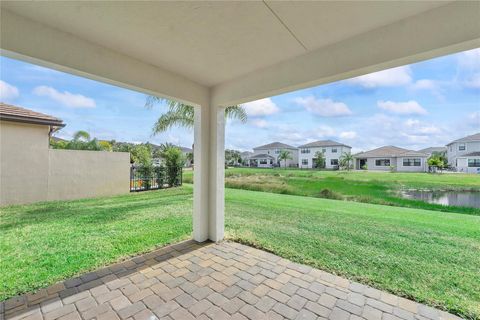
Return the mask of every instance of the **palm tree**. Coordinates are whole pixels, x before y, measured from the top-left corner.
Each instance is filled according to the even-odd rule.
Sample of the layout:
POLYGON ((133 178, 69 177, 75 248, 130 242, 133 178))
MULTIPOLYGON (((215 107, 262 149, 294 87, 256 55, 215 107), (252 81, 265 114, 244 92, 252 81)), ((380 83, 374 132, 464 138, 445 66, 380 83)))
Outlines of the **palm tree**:
POLYGON ((76 132, 75 132, 73 136, 73 140, 76 141, 82 141, 82 140, 86 142, 90 141, 91 138, 89 133, 85 131, 81 130, 80 130, 76 132))
POLYGON ((286 169, 287 161, 287 160, 291 160, 292 158, 289 151, 285 150, 280 150, 280 152, 278 158, 279 161, 284 161, 284 166, 286 169))
MULTIPOLYGON (((163 98, 159 98, 154 96, 148 96, 145 105, 147 108, 151 108, 154 104, 165 102, 169 109, 166 113, 162 114, 154 125, 153 130, 153 134, 162 133, 175 126, 191 129, 194 125, 194 107, 192 106, 175 101, 163 98)), ((231 119, 237 119, 244 123, 247 121, 247 115, 245 109, 239 105, 233 105, 235 106, 230 106, 225 109, 225 117, 231 119)))
POLYGON ((345 154, 344 152, 340 158, 340 162, 343 167, 348 171, 351 169, 351 162, 352 164, 354 159, 350 152, 345 152, 345 154))

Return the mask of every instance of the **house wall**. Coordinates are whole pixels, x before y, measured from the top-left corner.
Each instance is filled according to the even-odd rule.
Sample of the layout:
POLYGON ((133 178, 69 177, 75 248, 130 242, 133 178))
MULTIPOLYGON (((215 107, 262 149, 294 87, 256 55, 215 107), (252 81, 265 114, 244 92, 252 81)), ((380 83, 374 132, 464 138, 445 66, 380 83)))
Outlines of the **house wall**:
POLYGON ((44 125, 25 124, 14 122, 0 121, 0 205, 23 204, 51 200, 61 200, 112 195, 129 192, 129 174, 130 158, 129 153, 106 152, 69 150, 59 150, 49 149, 49 127, 44 125))
MULTIPOLYGON (((267 154, 275 158, 275 159, 274 163, 278 163, 278 159, 279 153, 275 152, 278 150, 285 150, 289 151, 292 158, 291 160, 287 160, 287 167, 297 167, 298 163, 298 154, 297 149, 280 149, 276 148, 266 149, 260 149, 256 148, 252 150, 254 151, 253 155, 262 154, 267 154)), ((280 166, 284 166, 284 162, 282 161, 280 166)), ((270 167, 270 165, 267 166, 270 167)))
POLYGON ((428 165, 426 164, 427 158, 421 158, 420 156, 421 165, 419 166, 403 166, 403 159, 406 158, 410 159, 413 158, 418 158, 420 157, 415 157, 411 156, 413 157, 401 157, 397 158, 396 169, 396 171, 401 172, 424 172, 428 171, 428 165))
POLYGON ((332 147, 328 147, 320 147, 302 148, 298 148, 298 162, 300 168, 313 168, 314 164, 313 160, 316 152, 322 152, 323 148, 325 150, 324 154, 326 162, 326 169, 332 169, 336 166, 330 164, 332 159, 338 159, 339 162, 341 157, 343 153, 351 153, 351 148, 343 146, 336 146, 332 147), (301 149, 309 149, 311 153, 301 153, 301 149), (302 159, 306 159, 309 163, 306 165, 302 164, 302 159), (334 154, 331 150, 337 148, 337 152, 334 154))
POLYGON ((376 160, 383 159, 390 159, 390 165, 396 165, 396 158, 388 157, 380 157, 376 158, 367 158, 367 164, 368 170, 385 171, 390 171, 390 167, 388 166, 376 166, 376 160))
POLYGON ((461 143, 456 142, 451 144, 447 146, 447 157, 449 165, 455 167, 460 167, 460 165, 457 165, 457 158, 473 152, 480 152, 480 141, 475 141, 471 142, 468 142, 464 143, 466 148, 462 151, 458 150, 461 143))
POLYGON ((480 159, 479 155, 474 157, 458 157, 456 162, 457 164, 457 170, 458 172, 473 173, 480 173, 480 168, 478 167, 468 167, 468 160, 471 159, 480 159))
POLYGON ((4 121, 0 121, 0 157, 1 161, 0 170, 0 205, 4 205, 22 203, 29 203, 47 200, 48 174, 49 141, 48 139, 49 127, 44 125, 25 124, 14 122, 4 121))

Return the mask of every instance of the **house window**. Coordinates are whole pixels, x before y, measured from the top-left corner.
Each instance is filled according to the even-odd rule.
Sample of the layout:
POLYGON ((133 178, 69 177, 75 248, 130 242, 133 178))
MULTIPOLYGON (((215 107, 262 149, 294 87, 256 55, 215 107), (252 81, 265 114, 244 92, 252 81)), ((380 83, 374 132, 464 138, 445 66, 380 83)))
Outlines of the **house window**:
POLYGON ((390 166, 390 159, 379 159, 375 160, 375 165, 378 166, 390 166))
POLYGON ((264 165, 267 164, 267 159, 260 159, 259 163, 264 165))
POLYGON ((403 166, 421 166, 421 159, 419 158, 404 158, 403 161, 403 166))
POLYGON ((326 153, 326 148, 322 148, 322 153, 326 153))
POLYGON ((332 148, 332 152, 331 150, 332 153, 337 153, 337 148, 332 148))
POLYGON ((281 150, 279 149, 275 149, 275 154, 279 154, 281 150))
POLYGON ((302 154, 309 154, 310 153, 310 149, 306 148, 303 148, 300 150, 302 154))
POLYGON ((308 165, 308 159, 302 159, 302 165, 308 165))
POLYGON ((468 167, 480 167, 480 159, 468 159, 468 167))
POLYGON ((465 151, 466 149, 466 148, 465 144, 459 144, 458 149, 460 151, 465 151))
POLYGON ((331 159, 331 161, 330 162, 332 166, 337 166, 338 164, 338 159, 331 159))

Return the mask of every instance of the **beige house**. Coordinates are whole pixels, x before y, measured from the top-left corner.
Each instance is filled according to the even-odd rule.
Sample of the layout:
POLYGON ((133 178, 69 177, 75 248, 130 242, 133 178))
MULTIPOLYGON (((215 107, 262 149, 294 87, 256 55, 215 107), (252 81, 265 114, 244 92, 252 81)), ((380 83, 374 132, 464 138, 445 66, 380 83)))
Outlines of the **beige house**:
POLYGON ((69 150, 57 150, 49 148, 49 138, 53 132, 65 126, 62 120, 48 115, 0 102, 0 205, 20 204, 51 200, 73 199, 129 193, 129 173, 130 157, 129 153, 69 150))
POLYGON ((360 170, 373 170, 388 171, 392 170, 400 172, 424 172, 428 171, 427 159, 428 155, 424 153, 397 147, 393 146, 385 146, 365 152, 357 153, 354 157, 355 169, 360 170))

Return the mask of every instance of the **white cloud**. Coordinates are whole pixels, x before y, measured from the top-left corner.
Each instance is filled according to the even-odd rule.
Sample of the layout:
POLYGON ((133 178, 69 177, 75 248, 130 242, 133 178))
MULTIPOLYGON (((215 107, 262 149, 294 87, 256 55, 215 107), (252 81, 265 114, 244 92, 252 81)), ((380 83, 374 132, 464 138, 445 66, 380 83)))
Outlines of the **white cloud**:
POLYGON ((342 102, 336 102, 330 99, 317 99, 313 96, 309 96, 307 97, 299 97, 293 100, 296 103, 304 107, 308 111, 317 115, 325 117, 334 117, 351 115, 353 113, 346 104, 342 102))
POLYGON ((263 99, 262 99, 243 104, 243 106, 247 112, 248 116, 265 116, 274 114, 279 112, 280 110, 276 104, 270 99, 272 98, 265 98, 263 99))
POLYGON ((4 102, 10 101, 18 97, 19 96, 19 92, 18 88, 4 81, 0 80, 0 101, 6 101, 4 102))
POLYGON ((347 82, 354 84, 359 85, 366 88, 387 87, 403 86, 412 83, 411 70, 409 66, 402 66, 377 72, 347 80, 347 82))
POLYGON ((479 89, 480 89, 480 73, 475 73, 477 74, 471 75, 473 76, 465 81, 465 85, 470 88, 479 89))
POLYGON ((411 101, 404 102, 382 101, 377 101, 377 106, 382 109, 393 113, 406 115, 411 114, 417 114, 422 115, 427 114, 427 111, 417 102, 413 100, 409 100, 411 101))
POLYGON ((263 128, 267 127, 268 124, 267 121, 266 121, 262 119, 253 119, 251 122, 253 126, 260 128, 263 128))
POLYGON ((405 126, 410 132, 414 132, 418 134, 435 134, 440 133, 441 130, 437 127, 431 124, 426 124, 416 119, 409 119, 404 122, 405 126))
POLYGON ((426 79, 422 79, 415 81, 415 82, 412 86, 413 89, 418 90, 435 90, 437 86, 434 80, 426 79))
POLYGON ((468 115, 467 120, 469 125, 470 125, 474 128, 480 129, 480 111, 476 111, 478 112, 474 112, 468 115))
POLYGON ((96 103, 93 99, 80 94, 74 94, 67 91, 60 92, 55 89, 51 87, 45 86, 39 86, 34 89, 33 93, 40 96, 45 96, 50 98, 68 107, 77 108, 92 108, 96 107, 96 103))
POLYGON ((462 53, 458 55, 458 62, 460 67, 469 70, 480 70, 480 48, 476 49, 475 49, 463 52, 462 53))
POLYGON ((357 133, 354 131, 345 131, 340 133, 339 137, 343 139, 353 139, 357 137, 357 133))

